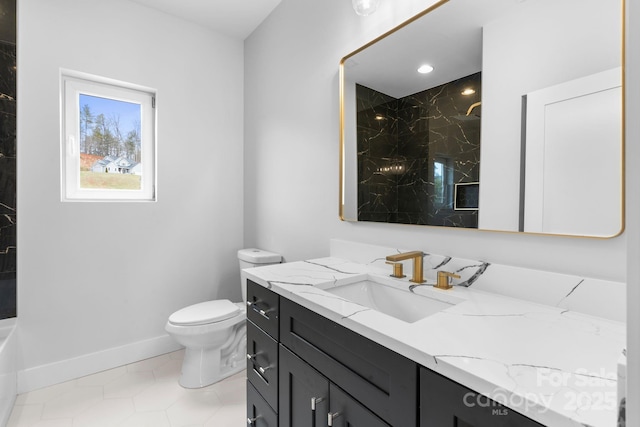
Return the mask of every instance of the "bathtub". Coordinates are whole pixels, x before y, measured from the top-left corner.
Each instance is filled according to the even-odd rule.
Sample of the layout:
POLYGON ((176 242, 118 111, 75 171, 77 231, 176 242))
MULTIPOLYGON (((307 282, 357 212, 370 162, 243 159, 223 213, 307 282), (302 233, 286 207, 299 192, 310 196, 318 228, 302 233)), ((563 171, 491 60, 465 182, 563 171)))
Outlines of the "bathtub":
POLYGON ((5 426, 10 416, 16 398, 17 388, 17 344, 15 330, 16 322, 16 318, 0 320, 0 426, 5 426))

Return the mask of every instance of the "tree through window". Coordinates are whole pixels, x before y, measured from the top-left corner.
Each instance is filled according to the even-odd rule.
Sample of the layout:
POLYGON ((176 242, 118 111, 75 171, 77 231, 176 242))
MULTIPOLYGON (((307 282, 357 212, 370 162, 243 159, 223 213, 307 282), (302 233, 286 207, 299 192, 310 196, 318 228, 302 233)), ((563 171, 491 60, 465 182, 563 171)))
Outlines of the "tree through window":
POLYGON ((106 82, 102 80, 93 81, 89 79, 63 75, 64 118, 63 123, 63 200, 155 200, 155 153, 154 122, 155 96, 153 92, 133 88, 128 85, 115 85, 112 81, 106 82))

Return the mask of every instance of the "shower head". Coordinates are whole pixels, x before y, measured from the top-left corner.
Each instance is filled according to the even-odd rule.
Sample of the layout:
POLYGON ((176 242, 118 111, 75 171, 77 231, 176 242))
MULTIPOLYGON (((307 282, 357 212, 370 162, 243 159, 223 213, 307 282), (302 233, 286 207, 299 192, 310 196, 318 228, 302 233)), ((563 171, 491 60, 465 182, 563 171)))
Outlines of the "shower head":
POLYGON ((476 113, 472 114, 473 110, 481 105, 481 102, 476 102, 469 107, 466 114, 460 114, 453 116, 454 119, 462 121, 471 121, 480 119, 480 115, 476 113))
POLYGON ((475 108, 480 106, 481 104, 481 102, 476 102, 471 105, 467 111, 466 116, 470 116, 472 112, 475 108))

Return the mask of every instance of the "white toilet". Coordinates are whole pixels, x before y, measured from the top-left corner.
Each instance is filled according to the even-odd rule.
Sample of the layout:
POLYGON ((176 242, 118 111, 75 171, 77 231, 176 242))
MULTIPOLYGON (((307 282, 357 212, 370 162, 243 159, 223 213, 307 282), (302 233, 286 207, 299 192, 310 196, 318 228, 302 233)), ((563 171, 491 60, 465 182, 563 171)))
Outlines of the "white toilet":
POLYGON ((177 311, 169 317, 165 330, 186 349, 179 384, 186 388, 196 388, 205 387, 240 371, 246 367, 246 279, 241 269, 281 263, 281 255, 257 249, 251 248, 237 251, 241 273, 241 287, 243 302, 235 304, 228 300, 213 300, 192 305, 177 311))

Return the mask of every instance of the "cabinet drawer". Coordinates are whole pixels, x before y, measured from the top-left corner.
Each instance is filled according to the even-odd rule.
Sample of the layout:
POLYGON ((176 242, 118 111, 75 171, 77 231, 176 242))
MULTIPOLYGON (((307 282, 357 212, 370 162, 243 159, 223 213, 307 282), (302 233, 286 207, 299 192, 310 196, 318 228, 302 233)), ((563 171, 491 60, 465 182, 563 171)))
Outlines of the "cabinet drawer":
POLYGON ((256 390, 250 382, 247 382, 247 426, 264 427, 278 427, 278 421, 276 413, 273 410, 265 401, 256 390))
POLYGON ((544 426, 477 393, 461 385, 426 368, 420 368, 420 427, 544 427, 544 426))
POLYGON ((416 426, 418 415, 417 405, 418 381, 418 367, 414 362, 285 298, 281 298, 280 342, 365 406, 369 408, 387 423, 396 427, 416 426))
POLYGON ((247 279, 247 318, 277 340, 279 331, 278 327, 279 311, 279 296, 274 292, 247 279))
POLYGON ((247 378, 259 392, 262 396, 273 409, 277 411, 278 399, 278 343, 272 338, 251 322, 247 320, 247 378))

